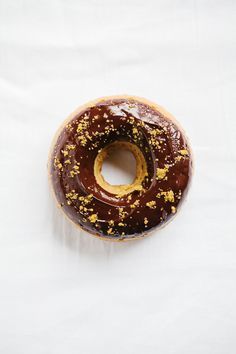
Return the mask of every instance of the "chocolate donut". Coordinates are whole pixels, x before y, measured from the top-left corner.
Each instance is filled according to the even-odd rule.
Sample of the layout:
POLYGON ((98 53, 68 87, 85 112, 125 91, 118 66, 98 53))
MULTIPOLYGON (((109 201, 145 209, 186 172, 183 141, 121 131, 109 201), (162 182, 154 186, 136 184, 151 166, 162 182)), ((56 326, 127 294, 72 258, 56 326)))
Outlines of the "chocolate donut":
POLYGON ((161 107, 143 99, 131 96, 114 96, 100 99, 81 107, 68 118, 56 135, 50 154, 48 167, 50 180, 53 191, 59 206, 73 223, 99 238, 118 241, 135 239, 145 236, 149 231, 162 227, 176 215, 185 197, 189 187, 192 174, 192 166, 191 151, 187 140, 181 128, 172 116, 161 107), (101 171, 103 161, 112 150, 121 148, 130 150, 136 158, 136 177, 132 184, 124 185, 111 185, 104 180, 101 171))

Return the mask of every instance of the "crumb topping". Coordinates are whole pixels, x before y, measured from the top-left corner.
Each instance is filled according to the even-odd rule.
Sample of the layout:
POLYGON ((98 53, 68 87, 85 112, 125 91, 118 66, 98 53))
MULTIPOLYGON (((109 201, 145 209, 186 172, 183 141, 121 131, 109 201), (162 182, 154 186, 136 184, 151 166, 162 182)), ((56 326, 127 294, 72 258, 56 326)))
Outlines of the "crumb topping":
POLYGON ((148 207, 152 209, 156 209, 156 201, 149 201, 151 202, 147 202, 146 205, 148 207))
POLYGON ((182 150, 177 151, 183 156, 188 156, 189 152, 188 154, 188 150, 184 149, 182 150))
POLYGON ((161 180, 165 178, 167 173, 169 170, 168 164, 167 166, 166 164, 164 168, 157 168, 156 173, 156 178, 157 180, 161 180))
POLYGON ((74 150, 76 146, 77 145, 71 144, 67 144, 65 148, 65 151, 70 150, 74 150))
POLYGON ((68 153, 69 154, 67 150, 61 150, 61 151, 65 158, 67 155, 68 157, 68 153))
POLYGON ((123 227, 127 225, 128 224, 122 223, 124 222, 120 222, 119 221, 118 226, 123 227))
POLYGON ((70 191, 72 192, 66 193, 66 198, 72 200, 77 200, 78 198, 78 193, 75 193, 75 190, 70 191))
POLYGON ((134 209, 140 205, 140 200, 136 200, 133 204, 130 205, 130 208, 133 209, 134 209))
POLYGON ((110 235, 115 233, 112 228, 110 228, 107 230, 107 234, 110 235))
POLYGON ((54 167, 62 171, 63 171, 63 167, 62 164, 59 159, 55 157, 54 160, 54 167))
POLYGON ((93 195, 92 194, 88 194, 90 195, 83 197, 85 196, 81 196, 78 198, 82 205, 84 205, 84 206, 89 204, 89 202, 90 204, 93 198, 93 195))
POLYGON ((174 197, 174 193, 171 189, 170 191, 161 191, 161 192, 157 194, 157 198, 161 198, 159 197, 164 196, 164 201, 167 202, 174 202, 175 198, 174 197))
POLYGON ((128 214, 128 212, 124 211, 124 208, 120 208, 118 209, 119 213, 119 217, 121 218, 122 221, 128 214))
POLYGON ((93 214, 88 217, 88 218, 91 223, 95 223, 97 220, 98 219, 97 214, 93 214))

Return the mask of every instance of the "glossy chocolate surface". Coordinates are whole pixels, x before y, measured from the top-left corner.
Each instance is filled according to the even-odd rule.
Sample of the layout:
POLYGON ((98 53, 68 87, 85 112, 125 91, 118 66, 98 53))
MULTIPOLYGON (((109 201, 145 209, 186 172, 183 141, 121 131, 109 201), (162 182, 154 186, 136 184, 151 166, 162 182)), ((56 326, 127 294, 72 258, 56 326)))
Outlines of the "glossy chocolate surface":
POLYGON ((178 210, 187 192, 192 173, 192 164, 189 147, 183 133, 173 121, 159 112, 155 106, 151 106, 136 99, 118 98, 104 100, 82 111, 73 117, 69 123, 60 131, 53 149, 49 168, 52 185, 57 201, 65 213, 73 222, 89 232, 100 237, 119 240, 144 236, 148 231, 162 226, 173 217, 178 210), (143 190, 119 197, 104 190, 96 181, 94 174, 94 161, 99 151, 108 144, 118 140, 125 141, 138 145, 144 156, 147 164, 148 174, 142 182, 143 190))

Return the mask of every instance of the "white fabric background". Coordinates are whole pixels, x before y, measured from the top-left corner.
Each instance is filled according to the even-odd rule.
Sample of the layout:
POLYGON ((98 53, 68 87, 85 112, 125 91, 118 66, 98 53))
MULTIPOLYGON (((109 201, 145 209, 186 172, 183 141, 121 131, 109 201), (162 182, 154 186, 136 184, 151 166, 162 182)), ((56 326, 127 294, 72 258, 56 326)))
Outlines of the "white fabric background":
POLYGON ((40 1, 32 0, 0 1, 0 163, 0 227, 0 353, 5 354, 144 354, 223 354, 234 354, 236 350, 236 209, 235 205, 236 193, 236 67, 236 4, 234 0, 176 0, 116 0, 40 1), (164 106, 177 117, 189 135, 195 155, 195 176, 188 200, 179 215, 169 226, 147 239, 126 244, 107 243, 78 232, 55 209, 48 190, 46 165, 48 149, 54 133, 65 117, 79 105, 100 96, 124 93, 143 96, 164 106))

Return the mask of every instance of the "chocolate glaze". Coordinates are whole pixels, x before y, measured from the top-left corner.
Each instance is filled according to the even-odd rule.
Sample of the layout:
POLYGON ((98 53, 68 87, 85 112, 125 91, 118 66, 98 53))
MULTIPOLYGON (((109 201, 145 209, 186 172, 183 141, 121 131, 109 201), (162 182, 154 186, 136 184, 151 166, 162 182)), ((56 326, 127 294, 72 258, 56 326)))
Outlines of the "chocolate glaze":
POLYGON ((55 143, 50 160, 49 168, 52 185, 57 201, 65 213, 73 222, 92 234, 105 238, 119 240, 141 237, 151 230, 162 226, 173 217, 183 201, 189 186, 192 173, 192 162, 189 147, 186 138, 175 122, 163 114, 155 107, 135 99, 117 98, 113 99, 102 100, 92 106, 86 108, 73 116, 70 122, 62 128, 55 143), (130 195, 119 197, 104 190, 96 181, 94 174, 94 161, 100 149, 117 140, 126 141, 136 144, 144 155, 147 165, 148 175, 143 181, 143 191, 133 191, 130 195), (162 171, 164 175, 158 177, 158 171, 162 171))

